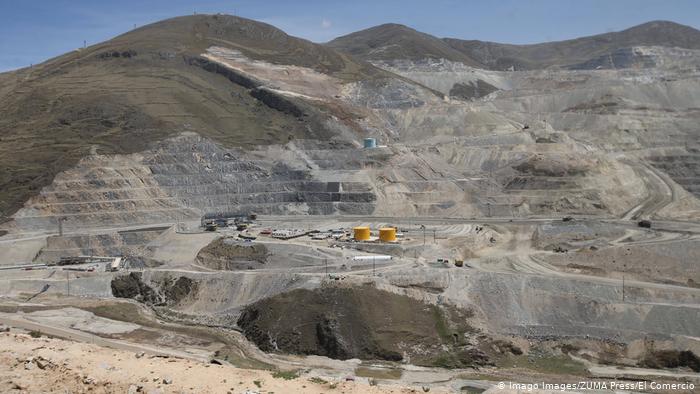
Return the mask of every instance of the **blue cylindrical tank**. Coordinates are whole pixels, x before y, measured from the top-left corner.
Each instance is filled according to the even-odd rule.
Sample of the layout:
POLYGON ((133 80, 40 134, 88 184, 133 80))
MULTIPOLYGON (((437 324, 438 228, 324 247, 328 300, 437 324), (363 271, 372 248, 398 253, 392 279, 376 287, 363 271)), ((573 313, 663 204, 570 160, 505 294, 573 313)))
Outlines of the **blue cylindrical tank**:
POLYGON ((376 139, 374 138, 365 138, 364 141, 364 148, 376 148, 376 139))

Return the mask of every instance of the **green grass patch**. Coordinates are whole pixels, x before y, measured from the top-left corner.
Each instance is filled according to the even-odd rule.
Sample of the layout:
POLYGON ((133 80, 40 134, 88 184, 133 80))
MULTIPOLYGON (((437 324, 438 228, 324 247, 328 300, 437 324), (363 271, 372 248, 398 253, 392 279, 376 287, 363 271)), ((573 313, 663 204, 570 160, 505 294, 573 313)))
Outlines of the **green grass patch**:
POLYGON ((299 375, 298 371, 276 371, 271 375, 275 378, 287 380, 291 380, 296 379, 300 376, 299 375))
POLYGON ((486 390, 468 386, 464 386, 460 388, 460 393, 467 394, 480 394, 484 392, 486 390))

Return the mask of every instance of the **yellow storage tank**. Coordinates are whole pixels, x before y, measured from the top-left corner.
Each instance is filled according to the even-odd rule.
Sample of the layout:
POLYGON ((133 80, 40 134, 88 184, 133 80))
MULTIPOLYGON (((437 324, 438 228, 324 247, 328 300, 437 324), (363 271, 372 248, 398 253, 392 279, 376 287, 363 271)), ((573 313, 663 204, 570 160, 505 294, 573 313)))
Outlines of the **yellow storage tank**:
POLYGON ((396 240, 396 228, 380 228, 379 233, 379 239, 383 242, 395 242, 396 240))
POLYGON ((354 239, 358 241, 365 241, 370 240, 370 229, 371 228, 362 226, 360 227, 354 227, 354 239))

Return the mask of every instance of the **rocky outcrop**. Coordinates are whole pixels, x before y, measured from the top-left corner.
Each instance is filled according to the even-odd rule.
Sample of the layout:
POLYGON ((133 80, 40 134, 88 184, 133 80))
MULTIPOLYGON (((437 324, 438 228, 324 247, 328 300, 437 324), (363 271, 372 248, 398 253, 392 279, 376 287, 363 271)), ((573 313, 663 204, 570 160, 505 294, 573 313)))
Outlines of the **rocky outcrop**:
POLYGON ((259 301, 245 308, 238 321, 247 338, 257 344, 263 351, 320 355, 338 359, 360 358, 398 361, 408 358, 413 364, 458 367, 488 364, 490 358, 479 349, 469 344, 469 338, 475 331, 466 324, 469 312, 428 305, 408 297, 382 291, 368 285, 357 287, 329 287, 313 290, 296 290, 259 301), (444 365, 446 360, 450 360, 450 365, 444 365))
POLYGON ((140 273, 132 272, 132 273, 114 278, 111 283, 112 294, 118 298, 128 298, 150 304, 158 304, 162 302, 162 299, 158 293, 151 287, 142 281, 142 277, 140 273))
POLYGON ((260 81, 238 72, 228 67, 226 67, 216 62, 211 61, 201 56, 197 56, 195 57, 185 57, 185 62, 193 66, 200 67, 207 71, 222 75, 234 83, 243 87, 250 89, 254 89, 262 85, 260 81))
POLYGON ((304 111, 298 106, 290 100, 265 88, 258 88, 250 90, 250 95, 263 103, 269 107, 298 118, 304 117, 304 111))
POLYGON ((115 277, 111 283, 111 287, 113 296, 119 298, 129 298, 153 306, 177 306, 187 299, 196 297, 198 290, 198 283, 190 278, 181 276, 176 279, 170 277, 166 277, 154 282, 145 282, 141 273, 136 272, 132 272, 128 274, 115 277))
POLYGON ((455 83, 449 93, 450 97, 469 100, 477 99, 481 97, 485 96, 498 90, 496 87, 480 79, 466 83, 455 83))

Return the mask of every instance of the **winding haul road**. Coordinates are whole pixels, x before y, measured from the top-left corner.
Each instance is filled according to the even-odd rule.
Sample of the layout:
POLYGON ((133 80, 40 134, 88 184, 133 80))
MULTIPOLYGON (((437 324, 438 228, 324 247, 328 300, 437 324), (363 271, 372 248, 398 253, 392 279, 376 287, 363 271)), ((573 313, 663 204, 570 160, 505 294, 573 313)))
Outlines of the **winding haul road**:
POLYGON ((676 200, 673 184, 669 177, 647 163, 643 163, 639 166, 628 162, 627 164, 632 166, 643 181, 647 187, 648 195, 642 202, 625 213, 622 217, 623 220, 633 220, 650 217, 668 205, 676 200))

